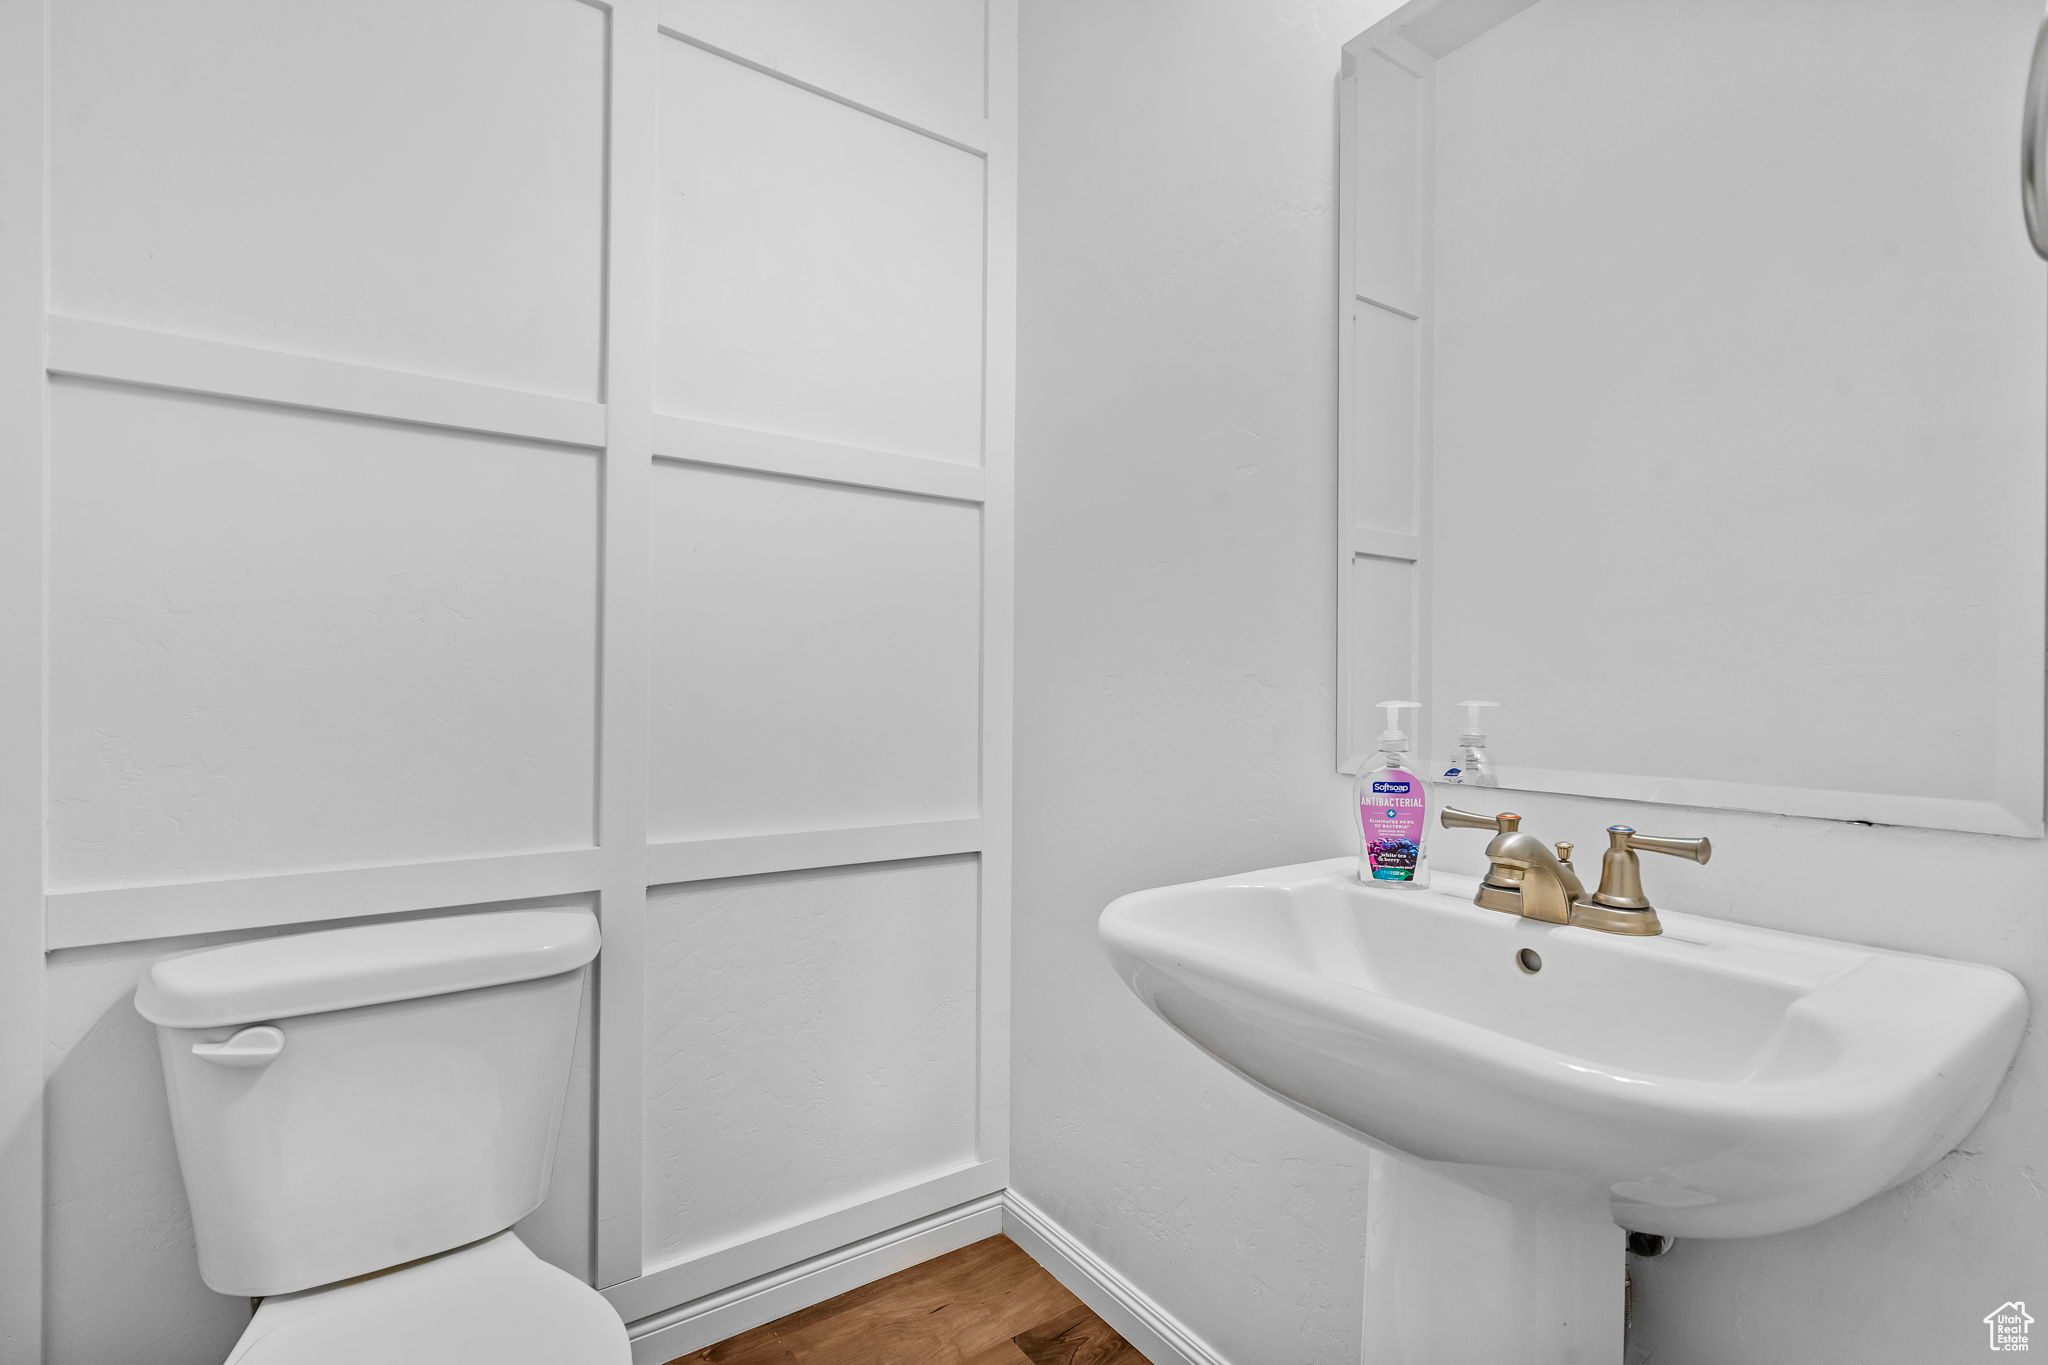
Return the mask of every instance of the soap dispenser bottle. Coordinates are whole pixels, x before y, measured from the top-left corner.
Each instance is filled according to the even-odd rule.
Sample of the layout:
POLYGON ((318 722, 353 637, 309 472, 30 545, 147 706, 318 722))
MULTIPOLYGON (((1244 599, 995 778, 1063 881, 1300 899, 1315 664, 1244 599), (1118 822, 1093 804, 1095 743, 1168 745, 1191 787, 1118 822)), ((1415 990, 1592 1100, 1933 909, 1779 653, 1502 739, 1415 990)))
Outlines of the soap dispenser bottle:
POLYGON ((1359 877, 1366 882, 1422 887, 1427 885, 1426 844, 1429 826, 1428 788, 1408 758, 1409 738, 1401 727, 1401 710, 1419 708, 1419 702, 1387 701, 1377 704, 1387 712, 1386 728, 1380 737, 1379 750, 1359 769, 1356 791, 1360 848, 1359 877))
POLYGON ((1471 700, 1458 703, 1466 711, 1467 719, 1452 756, 1443 770, 1439 781, 1444 784, 1492 787, 1499 785, 1487 746, 1487 737, 1482 729, 1484 710, 1498 707, 1497 701, 1471 700))

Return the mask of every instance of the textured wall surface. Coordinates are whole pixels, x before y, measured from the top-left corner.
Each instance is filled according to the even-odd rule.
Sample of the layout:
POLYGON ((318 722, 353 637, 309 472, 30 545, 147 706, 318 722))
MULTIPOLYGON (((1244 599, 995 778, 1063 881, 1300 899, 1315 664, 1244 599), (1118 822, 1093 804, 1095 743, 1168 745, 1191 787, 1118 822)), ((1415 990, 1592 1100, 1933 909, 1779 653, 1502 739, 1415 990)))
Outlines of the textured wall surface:
POLYGON ((978 867, 970 856, 692 883, 654 889, 646 970, 650 979, 645 1108, 645 1257, 655 1267, 803 1220, 808 1211, 873 1197, 975 1159, 975 920, 958 909, 975 903, 978 867))
POLYGON ((1148 1014, 1113 975, 1094 938, 1094 921, 1108 900, 1131 889, 1336 853, 1345 846, 1344 787, 1330 770, 1334 600, 1334 83, 1339 48, 1386 5, 1035 1, 1023 10, 1014 1186, 1235 1362, 1355 1362, 1363 1252, 1364 1150, 1244 1085, 1148 1014))
MULTIPOLYGON (((1115 979, 1094 941, 1094 917, 1121 891, 1343 851, 1344 790, 1329 771, 1334 466, 1331 178, 1336 50, 1391 5, 1035 2, 1024 13, 1015 1186, 1239 1365, 1357 1361, 1363 1155, 1228 1075, 1148 1015, 1115 979)), ((1767 1365, 1818 1360, 1910 1365, 1975 1357, 1985 1314, 2011 1297, 2048 1299, 2048 1056, 2037 1025, 1989 1116, 1958 1152, 1915 1181, 1823 1226, 1766 1240, 1683 1243, 1664 1259, 1636 1263, 1634 1365, 1767 1365)), ((1618 819, 1661 833, 1712 835, 1718 852, 1709 867, 1658 866, 1656 890, 1677 909, 2004 966, 2048 999, 2048 847, 2039 842, 1546 797, 1517 798, 1531 829, 1576 840, 1618 819)), ((1437 865, 1476 872, 1482 840, 1439 834, 1437 865)))
POLYGON ((52 302, 59 313, 573 397, 594 397, 599 383, 603 236, 605 15, 598 8, 543 0, 438 0, 432 5, 275 6, 227 0, 173 7, 68 0, 51 5, 52 302), (470 73, 452 100, 450 71, 470 73))
POLYGON ((598 464, 586 451, 98 384, 64 383, 52 389, 50 878, 59 890, 588 845, 593 803, 598 464))

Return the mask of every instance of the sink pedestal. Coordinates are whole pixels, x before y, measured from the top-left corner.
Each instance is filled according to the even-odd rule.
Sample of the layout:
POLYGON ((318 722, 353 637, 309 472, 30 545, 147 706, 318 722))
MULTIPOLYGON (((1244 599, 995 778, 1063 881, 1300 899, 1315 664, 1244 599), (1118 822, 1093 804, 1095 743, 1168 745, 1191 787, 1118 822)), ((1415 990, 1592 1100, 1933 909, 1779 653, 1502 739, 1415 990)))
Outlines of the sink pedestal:
MULTIPOLYGON (((1368 1170, 1366 1256, 1361 1361, 1366 1365, 1448 1365, 1484 1361, 1491 1365, 1620 1365, 1623 1356, 1625 1233, 1611 1221, 1605 1201, 1582 1189, 1541 1187, 1542 1177, 1525 1172, 1500 1173, 1501 1192, 1514 1191, 1514 1201, 1468 1188, 1420 1161, 1373 1149, 1368 1170)), ((1483 1181, 1482 1172, 1460 1172, 1483 1181)))

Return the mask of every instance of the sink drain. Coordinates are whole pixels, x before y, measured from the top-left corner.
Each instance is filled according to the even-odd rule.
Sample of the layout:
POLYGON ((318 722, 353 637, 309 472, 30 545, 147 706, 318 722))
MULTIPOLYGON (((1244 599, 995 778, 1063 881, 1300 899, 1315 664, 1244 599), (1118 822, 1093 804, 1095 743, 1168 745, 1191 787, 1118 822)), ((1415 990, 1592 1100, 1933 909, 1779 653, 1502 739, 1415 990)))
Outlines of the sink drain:
POLYGON ((1520 970, 1526 974, 1534 974, 1540 971, 1543 965, 1541 956, 1533 949, 1523 948, 1516 953, 1516 962, 1520 970))

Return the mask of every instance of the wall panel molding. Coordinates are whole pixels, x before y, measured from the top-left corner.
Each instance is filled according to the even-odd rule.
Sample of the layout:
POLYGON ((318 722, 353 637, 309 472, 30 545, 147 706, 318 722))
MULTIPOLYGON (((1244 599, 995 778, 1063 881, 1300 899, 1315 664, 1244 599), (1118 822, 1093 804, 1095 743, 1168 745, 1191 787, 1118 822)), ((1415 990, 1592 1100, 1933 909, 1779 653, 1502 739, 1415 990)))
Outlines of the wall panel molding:
MULTIPOLYGON (((975 17, 946 12, 948 38, 902 60, 872 43, 851 54, 769 41, 787 16, 744 12, 739 36, 693 33, 682 0, 582 0, 604 16, 603 369, 590 399, 211 338, 202 311, 127 325, 50 309, 46 244, 7 225, 45 222, 43 5, 7 10, 0 25, 0 135, 0 208, 0 378, 0 430, 10 435, 0 474, 0 627, 15 644, 0 653, 0 898, 27 912, 0 915, 0 1045, 38 1077, 44 1065, 42 995, 49 953, 568 896, 594 898, 606 942, 595 981, 589 1239, 591 1278, 636 1325, 636 1359, 679 1353, 998 1230, 1007 1147, 1016 153, 1015 0, 959 0, 975 17), (46 408, 54 380, 97 386, 95 399, 138 390, 596 452, 602 475, 597 515, 596 812, 591 847, 555 847, 549 830, 527 851, 345 866, 294 866, 255 875, 52 888, 46 866, 44 619, 46 408), (973 1138, 845 1203, 795 1190, 796 1221, 651 1269, 644 1244, 648 890, 654 886, 956 856, 977 856, 945 903, 963 947, 944 973, 949 1044, 963 1060, 947 1102, 973 1106, 973 1138), (655 469, 667 462, 962 505, 917 513, 979 530, 978 549, 933 566, 958 587, 960 789, 892 803, 853 783, 842 826, 663 841, 650 838, 651 670, 657 597, 655 469), (890 450, 890 423, 803 437, 656 412, 662 170, 660 56, 676 41, 780 83, 760 88, 810 105, 812 96, 914 135, 834 114, 858 135, 947 168, 955 213, 941 226, 959 335, 944 334, 929 365, 880 345, 874 351, 957 418, 957 439, 890 450), (980 225, 971 220, 973 178, 983 183, 980 225), (927 809, 952 818, 882 821, 927 809), (961 50, 980 31, 970 76, 961 50)), ((40 1357, 41 1264, 40 1084, 0 1089, 0 1119, 17 1137, 0 1146, 0 1259, 16 1268, 0 1288, 0 1356, 40 1357)), ((922 188, 875 193, 899 167, 885 151, 874 163, 841 157, 847 203, 901 210, 922 188)), ((260 652, 269 604, 204 625, 260 652)), ((816 142, 735 120, 719 137, 784 136, 815 159, 816 142)), ((798 291, 796 306, 816 313, 831 301, 798 291)), ((450 347, 450 369, 466 373, 470 353, 450 347)), ((148 430, 124 448, 155 457, 148 430)), ((917 324, 922 303, 904 294, 905 317, 917 324)), ((229 579, 243 560, 206 561, 229 579)), ((295 296, 296 322, 321 315, 295 296)))
POLYGON ((45 634, 47 408, 45 311, 47 306, 47 5, 30 3, 0 6, 0 640, 0 864, 0 1267, 0 1358, 31 1363, 43 1359, 44 1265, 44 956, 42 898, 45 854, 45 634))
POLYGON ((953 820, 655 843, 648 848, 647 884, 655 885, 983 852, 984 823, 979 817, 953 820))
POLYGON ((984 501, 986 477, 982 469, 950 461, 851 446, 685 418, 656 415, 654 422, 655 455, 659 459, 778 475, 854 487, 976 503, 984 501))
POLYGON ((502 855, 493 857, 295 872, 238 878, 61 891, 46 896, 46 940, 51 950, 292 925, 309 927, 369 916, 589 892, 602 885, 602 856, 597 848, 502 855))
POLYGON ((962 1166, 858 1202, 816 1210, 801 1221, 664 1266, 651 1268, 638 1280, 606 1290, 607 1297, 628 1323, 702 1297, 858 1243, 873 1234, 1003 1190, 1008 1175, 1002 1162, 984 1161, 962 1166))
POLYGON ((54 374, 483 433, 583 447, 605 444, 605 408, 601 404, 71 317, 52 316, 48 368, 54 374))
POLYGON ((1009 1149, 1011 922, 1013 871, 1013 799, 1015 632, 1015 465, 1018 143, 1018 8, 1016 0, 996 0, 985 9, 987 41, 986 94, 991 130, 985 186, 986 251, 984 289, 983 461, 987 483, 983 516, 981 805, 984 834, 979 867, 981 919, 978 1148, 984 1158, 1007 1160, 1009 1149))
POLYGON ((629 1280, 641 1273, 641 1129, 648 762, 651 429, 655 339, 654 303, 647 285, 655 270, 656 87, 654 14, 649 0, 615 0, 609 20, 605 393, 609 419, 604 457, 603 554, 601 621, 598 842, 609 855, 598 908, 605 945, 597 976, 598 1036, 595 1121, 595 1281, 601 1287, 629 1280))
POLYGON ((629 1324, 636 1365, 658 1365, 986 1238, 1004 1234, 1155 1365, 1229 1365, 1228 1359, 1019 1191, 1006 1189, 891 1229, 854 1244, 629 1324))
POLYGON ((39 944, 48 951, 287 926, 317 927, 363 917, 594 892, 639 878, 643 887, 764 874, 984 852, 985 827, 981 818, 734 836, 633 846, 526 852, 482 857, 288 872, 240 877, 52 891, 43 896, 45 926, 39 944))
POLYGON ((670 1360, 999 1233, 1003 1218, 1001 1196, 992 1194, 901 1227, 890 1229, 826 1254, 630 1324, 634 1365, 662 1365, 670 1360))
POLYGON ((935 109, 917 107, 919 102, 877 92, 846 93, 816 83, 775 64, 695 37, 687 17, 679 12, 681 8, 670 0, 663 4, 662 32, 665 36, 837 103, 974 155, 986 155, 992 139, 992 119, 972 118, 935 109))

